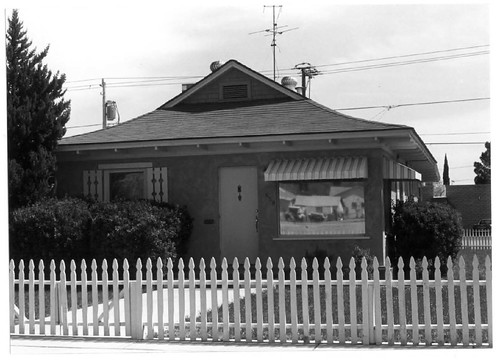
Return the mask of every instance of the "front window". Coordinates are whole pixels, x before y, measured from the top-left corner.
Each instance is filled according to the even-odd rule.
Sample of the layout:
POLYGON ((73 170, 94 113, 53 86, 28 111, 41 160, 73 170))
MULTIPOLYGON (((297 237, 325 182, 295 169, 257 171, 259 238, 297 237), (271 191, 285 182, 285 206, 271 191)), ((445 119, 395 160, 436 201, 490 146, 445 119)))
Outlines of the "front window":
POLYGON ((137 200, 146 198, 145 195, 145 171, 128 171, 126 172, 114 172, 109 174, 110 194, 110 201, 119 200, 137 200))
POLYGON ((364 181, 345 181, 326 181, 279 182, 280 214, 280 235, 358 235, 365 234, 365 218, 364 181))

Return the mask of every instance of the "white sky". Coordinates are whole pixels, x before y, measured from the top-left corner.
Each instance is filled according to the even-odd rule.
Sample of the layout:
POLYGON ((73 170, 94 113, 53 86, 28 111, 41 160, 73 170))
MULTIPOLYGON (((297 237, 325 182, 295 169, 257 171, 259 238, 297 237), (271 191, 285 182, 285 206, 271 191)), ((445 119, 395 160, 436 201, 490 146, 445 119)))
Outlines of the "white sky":
MULTIPOLYGON (((169 85, 122 87, 112 87, 112 83, 125 81, 115 77, 206 76, 212 61, 235 59, 257 71, 264 71, 272 77, 272 59, 271 36, 249 33, 272 27, 272 9, 262 6, 273 3, 249 1, 187 1, 158 6, 156 2, 148 1, 129 3, 107 1, 104 5, 69 6, 59 2, 44 1, 42 5, 17 1, 8 5, 5 16, 10 17, 12 7, 17 7, 29 37, 40 51, 50 43, 50 50, 46 62, 51 70, 66 73, 68 89, 66 98, 71 99, 72 109, 67 136, 99 129, 100 125, 83 128, 79 126, 102 123, 100 79, 105 78, 108 85, 106 91, 107 99, 116 101, 122 122, 153 110, 180 92, 182 82, 193 82, 200 78, 188 80, 176 79, 169 85), (85 89, 73 87, 82 85, 90 86, 85 89)), ((276 53, 279 75, 293 75, 292 68, 298 63, 309 62, 325 73, 312 79, 311 98, 333 109, 490 97, 490 55, 486 54, 401 66, 328 74, 332 70, 393 62, 490 51, 489 46, 455 51, 337 66, 322 66, 330 64, 478 46, 490 44, 489 4, 476 2, 410 5, 405 2, 345 5, 330 1, 285 1, 275 2, 283 6, 276 23, 297 29, 278 36, 276 53)), ((476 145, 428 145, 442 171, 445 152, 448 157, 451 181, 455 184, 473 184, 473 164, 484 150, 484 142, 490 139, 490 100, 394 108, 389 110, 382 108, 341 112, 366 119, 413 126, 426 143, 467 142, 481 142, 476 145)))

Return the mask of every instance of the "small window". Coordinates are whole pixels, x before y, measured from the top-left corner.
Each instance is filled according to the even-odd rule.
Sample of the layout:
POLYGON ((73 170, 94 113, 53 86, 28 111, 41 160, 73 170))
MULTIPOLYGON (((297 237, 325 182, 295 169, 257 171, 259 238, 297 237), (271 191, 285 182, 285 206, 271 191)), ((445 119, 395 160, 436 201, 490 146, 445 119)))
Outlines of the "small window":
POLYGON ((225 100, 243 99, 247 99, 248 97, 248 85, 246 84, 237 84, 233 85, 224 85, 222 88, 222 98, 225 100))
POLYGON ((143 162, 145 163, 105 164, 99 164, 98 170, 85 170, 83 173, 83 195, 97 200, 106 202, 118 200, 132 200, 149 199, 161 202, 168 202, 168 192, 167 171, 167 167, 153 167, 151 163, 143 162))
POLYGON ((303 235, 365 235, 365 218, 364 183, 359 181, 302 181, 300 182, 279 182, 279 191, 280 206, 279 213, 280 235, 290 236, 303 235))
POLYGON ((110 197, 110 201, 119 200, 137 200, 146 198, 145 195, 145 171, 131 171, 129 172, 114 172, 109 174, 110 197))

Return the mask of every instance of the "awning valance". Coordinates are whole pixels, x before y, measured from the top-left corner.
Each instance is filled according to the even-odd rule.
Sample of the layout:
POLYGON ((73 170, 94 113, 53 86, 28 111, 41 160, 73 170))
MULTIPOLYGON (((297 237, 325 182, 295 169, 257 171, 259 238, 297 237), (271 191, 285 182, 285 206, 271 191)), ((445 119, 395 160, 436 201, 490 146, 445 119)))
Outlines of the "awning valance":
POLYGON ((367 178, 368 174, 367 167, 367 159, 364 157, 337 157, 335 158, 320 158, 306 159, 284 160, 285 159, 271 161, 264 174, 266 181, 282 181, 305 180, 342 179, 352 179, 367 178))
POLYGON ((383 168, 384 179, 399 180, 421 180, 421 174, 410 168, 395 161, 384 158, 384 170, 383 168))

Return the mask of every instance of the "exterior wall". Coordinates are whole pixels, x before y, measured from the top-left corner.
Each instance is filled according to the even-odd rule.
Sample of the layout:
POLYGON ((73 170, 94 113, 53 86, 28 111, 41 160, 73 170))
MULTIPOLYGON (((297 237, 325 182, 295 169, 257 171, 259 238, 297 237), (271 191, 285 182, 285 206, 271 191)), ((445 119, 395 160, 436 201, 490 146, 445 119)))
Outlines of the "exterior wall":
MULTIPOLYGON (((260 153, 139 159, 135 158, 129 162, 152 162, 154 167, 168 167, 168 179, 169 203, 185 205, 194 219, 193 230, 189 247, 189 255, 197 261, 200 257, 220 259, 219 232, 219 168, 234 166, 256 166, 258 170, 259 238, 259 257, 272 257, 274 262, 278 262, 279 257, 283 257, 286 263, 292 255, 297 261, 308 253, 313 254, 319 251, 326 252, 329 256, 342 257, 347 261, 356 245, 362 248, 367 248, 381 261, 384 256, 383 235, 384 229, 382 155, 381 150, 370 150, 328 151, 324 151, 260 153), (271 160, 285 158, 290 159, 320 157, 335 157, 338 156, 366 156, 368 160, 368 172, 369 178, 365 180, 365 225, 366 235, 362 237, 347 237, 337 236, 327 239, 301 238, 288 239, 278 237, 279 227, 279 198, 277 182, 264 182, 264 172, 271 160)), ((96 169, 99 163, 124 163, 128 161, 104 160, 97 162, 60 162, 57 176, 59 196, 69 195, 76 196, 82 193, 83 185, 82 174, 85 169, 96 169)))
POLYGON ((446 198, 433 198, 433 187, 431 185, 423 188, 423 198, 425 201, 442 202, 446 202, 454 208, 461 214, 463 227, 467 229, 471 228, 476 223, 481 219, 486 219, 491 218, 491 185, 454 185, 446 186, 446 198))

